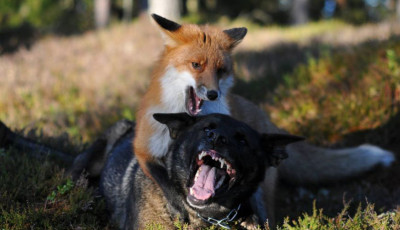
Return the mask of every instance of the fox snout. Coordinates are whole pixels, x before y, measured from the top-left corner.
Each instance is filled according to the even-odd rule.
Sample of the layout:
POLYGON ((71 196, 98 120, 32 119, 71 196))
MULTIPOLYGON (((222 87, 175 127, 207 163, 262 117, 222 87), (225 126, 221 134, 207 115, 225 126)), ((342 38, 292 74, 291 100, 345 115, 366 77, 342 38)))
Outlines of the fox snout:
POLYGON ((203 85, 201 85, 201 86, 197 88, 197 92, 198 96, 204 100, 207 100, 214 101, 218 99, 220 95, 218 88, 216 89, 210 89, 203 85))

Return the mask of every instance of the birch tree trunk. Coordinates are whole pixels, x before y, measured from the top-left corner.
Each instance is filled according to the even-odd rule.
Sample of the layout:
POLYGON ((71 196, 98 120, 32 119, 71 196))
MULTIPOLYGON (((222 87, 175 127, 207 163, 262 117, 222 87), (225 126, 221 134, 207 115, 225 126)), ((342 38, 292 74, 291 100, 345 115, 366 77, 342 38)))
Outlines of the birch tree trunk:
POLYGON ((178 21, 180 20, 181 16, 180 9, 181 11, 181 4, 180 0, 150 0, 148 1, 149 5, 149 12, 150 14, 154 13, 171 20, 178 21))
POLYGON ((398 21, 400 21, 400 0, 397 0, 396 5, 396 16, 398 21))
POLYGON ((292 2, 292 6, 290 11, 290 15, 292 24, 296 25, 300 25, 308 22, 309 18, 309 0, 293 0, 292 2))
POLYGON ((133 0, 123 0, 123 19, 128 22, 132 19, 133 13, 133 0))
POLYGON ((110 0, 95 0, 94 3, 94 17, 96 28, 103 28, 107 26, 109 22, 110 14, 110 0))

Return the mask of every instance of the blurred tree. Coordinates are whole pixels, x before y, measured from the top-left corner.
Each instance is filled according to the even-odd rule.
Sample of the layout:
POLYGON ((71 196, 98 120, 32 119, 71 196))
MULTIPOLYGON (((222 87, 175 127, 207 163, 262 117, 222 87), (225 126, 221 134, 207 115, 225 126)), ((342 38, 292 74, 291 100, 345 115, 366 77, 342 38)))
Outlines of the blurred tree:
POLYGON ((181 13, 182 11, 182 16, 184 16, 188 15, 189 11, 188 13, 187 0, 182 0, 182 8, 181 13))
POLYGON ((123 18, 124 20, 129 22, 132 18, 133 14, 133 0, 123 0, 123 18))
POLYGON ((111 4, 110 0, 95 0, 94 3, 94 17, 96 28, 103 28, 107 26, 109 22, 110 18, 110 14, 111 4))
POLYGON ((400 22, 400 0, 397 0, 396 7, 396 12, 397 18, 400 22))
POLYGON ((206 0, 198 0, 197 4, 198 6, 198 11, 201 13, 203 13, 207 11, 208 10, 207 7, 206 0))
POLYGON ((181 17, 181 0, 167 0, 169 1, 163 0, 150 0, 148 1, 149 7, 149 13, 154 13, 159 14, 159 15, 172 20, 179 21, 181 17))
POLYGON ((292 5, 290 11, 290 16, 292 24, 297 25, 304 24, 308 22, 309 20, 309 0, 293 0, 292 5))

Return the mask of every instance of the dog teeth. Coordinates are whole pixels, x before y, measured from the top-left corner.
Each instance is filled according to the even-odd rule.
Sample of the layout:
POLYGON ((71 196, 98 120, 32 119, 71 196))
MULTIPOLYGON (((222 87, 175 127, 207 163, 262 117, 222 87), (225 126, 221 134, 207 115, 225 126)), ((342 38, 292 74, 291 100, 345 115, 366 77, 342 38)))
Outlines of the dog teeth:
POLYGON ((198 156, 199 161, 200 160, 206 155, 208 154, 204 151, 202 151, 198 156))
POLYGON ((219 180, 215 186, 215 189, 217 189, 223 184, 225 177, 225 175, 223 175, 219 180))
POLYGON ((225 164, 226 165, 227 165, 225 160, 221 158, 219 159, 220 163, 220 168, 223 169, 225 164))

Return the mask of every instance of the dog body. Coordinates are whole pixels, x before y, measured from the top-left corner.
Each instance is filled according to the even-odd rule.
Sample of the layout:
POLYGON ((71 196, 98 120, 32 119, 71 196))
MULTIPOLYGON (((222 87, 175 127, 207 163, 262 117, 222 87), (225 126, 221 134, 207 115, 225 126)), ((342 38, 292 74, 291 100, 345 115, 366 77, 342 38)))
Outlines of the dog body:
POLYGON ((175 219, 179 218, 190 224, 191 228, 197 228, 209 226, 202 218, 224 219, 233 210, 238 212, 235 221, 250 223, 254 226, 264 223, 260 220, 256 201, 252 197, 263 179, 265 170, 276 165, 286 157, 286 152, 281 150, 288 144, 302 139, 289 135, 261 135, 245 124, 225 115, 215 114, 204 116, 193 117, 186 114, 156 114, 155 119, 168 128, 172 140, 163 161, 165 164, 161 167, 153 166, 152 175, 157 181, 158 185, 144 174, 132 152, 131 143, 133 136, 133 132, 127 135, 114 146, 107 160, 102 173, 100 186, 109 207, 113 213, 113 217, 122 229, 143 229, 150 224, 161 224, 168 229, 173 228, 175 219))

